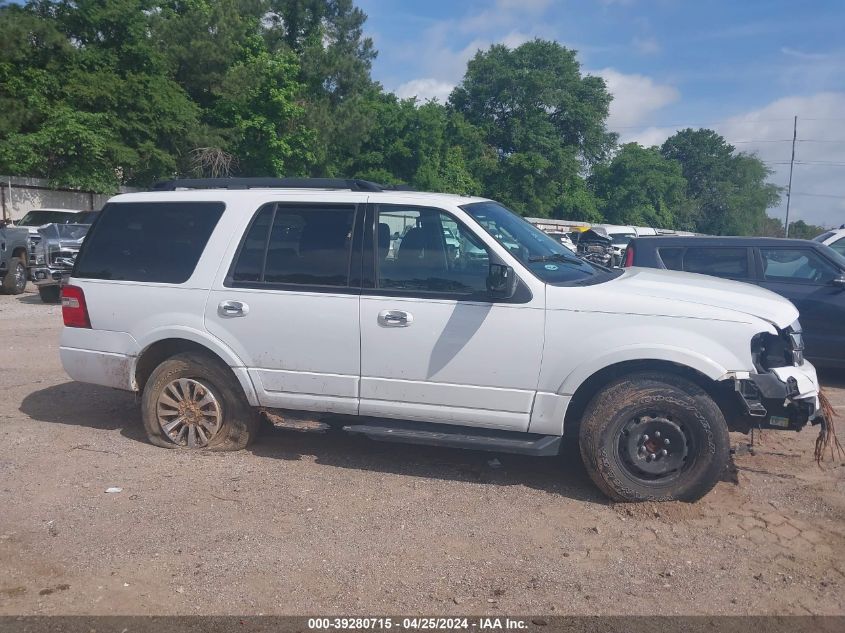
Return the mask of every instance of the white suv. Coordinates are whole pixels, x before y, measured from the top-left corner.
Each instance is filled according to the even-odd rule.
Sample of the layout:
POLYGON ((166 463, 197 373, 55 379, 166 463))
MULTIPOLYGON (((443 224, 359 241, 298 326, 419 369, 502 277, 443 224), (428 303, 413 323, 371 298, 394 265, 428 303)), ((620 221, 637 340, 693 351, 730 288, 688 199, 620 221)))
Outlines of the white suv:
POLYGON ((831 247, 841 255, 845 256, 845 225, 843 225, 838 229, 834 229, 826 232, 814 238, 814 241, 820 242, 831 247))
POLYGON ((568 249, 498 203, 481 198, 387 190, 366 181, 314 179, 231 179, 168 182, 149 192, 116 196, 106 205, 88 235, 62 297, 64 323, 60 358, 73 379, 142 393, 142 419, 151 443, 168 448, 226 450, 243 448, 255 437, 261 409, 298 411, 371 438, 556 456, 563 436, 578 437, 586 470, 605 493, 617 500, 698 499, 715 485, 730 453, 728 430, 764 427, 799 429, 818 415, 818 389, 815 369, 803 359, 798 312, 786 299, 756 287, 700 275, 648 269, 607 270, 579 259, 568 249))

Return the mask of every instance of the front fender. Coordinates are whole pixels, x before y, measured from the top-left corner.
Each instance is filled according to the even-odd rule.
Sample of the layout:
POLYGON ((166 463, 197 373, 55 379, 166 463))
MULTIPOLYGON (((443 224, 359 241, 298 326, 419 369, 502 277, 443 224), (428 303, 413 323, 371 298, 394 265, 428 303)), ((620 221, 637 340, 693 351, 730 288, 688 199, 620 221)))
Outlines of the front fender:
POLYGON ((558 394, 571 396, 589 378, 601 370, 616 364, 631 361, 646 361, 651 360, 671 362, 691 368, 713 380, 717 380, 725 374, 727 369, 718 363, 700 353, 691 350, 668 345, 659 345, 633 344, 628 346, 611 350, 604 353, 576 366, 562 381, 557 390, 558 394))

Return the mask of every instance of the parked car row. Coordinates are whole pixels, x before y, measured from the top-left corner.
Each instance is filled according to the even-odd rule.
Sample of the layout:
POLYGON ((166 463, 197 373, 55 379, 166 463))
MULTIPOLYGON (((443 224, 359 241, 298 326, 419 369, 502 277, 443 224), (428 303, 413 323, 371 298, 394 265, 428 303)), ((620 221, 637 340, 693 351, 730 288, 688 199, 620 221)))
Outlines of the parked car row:
POLYGON ((3 290, 7 293, 18 294, 24 291, 27 280, 32 280, 38 288, 41 299, 48 303, 57 303, 60 298, 60 286, 69 276, 83 239, 97 215, 98 211, 82 211, 62 209, 38 209, 27 212, 15 225, 6 227, 1 237, 2 255, 0 259, 0 277, 3 281, 3 290), (15 234, 14 244, 10 237, 15 234))

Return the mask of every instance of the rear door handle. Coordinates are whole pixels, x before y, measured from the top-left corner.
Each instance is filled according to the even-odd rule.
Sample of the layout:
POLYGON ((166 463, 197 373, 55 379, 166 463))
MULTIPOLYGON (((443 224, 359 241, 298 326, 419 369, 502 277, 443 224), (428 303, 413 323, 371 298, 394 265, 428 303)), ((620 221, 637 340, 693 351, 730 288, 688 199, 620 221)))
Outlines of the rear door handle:
POLYGON ((227 300, 219 303, 218 308, 218 312, 221 316, 228 317, 246 316, 249 311, 249 306, 246 304, 239 301, 227 300))
POLYGON ((388 327, 406 327, 413 322, 413 315, 407 312, 399 310, 384 310, 378 313, 378 323, 383 326, 388 327))

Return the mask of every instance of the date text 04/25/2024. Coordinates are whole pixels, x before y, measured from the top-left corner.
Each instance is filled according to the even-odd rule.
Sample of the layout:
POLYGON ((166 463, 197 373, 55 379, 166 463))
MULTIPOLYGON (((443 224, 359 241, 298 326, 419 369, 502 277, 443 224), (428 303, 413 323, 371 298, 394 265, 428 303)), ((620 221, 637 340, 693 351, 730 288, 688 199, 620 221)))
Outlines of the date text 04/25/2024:
POLYGON ((527 620, 502 617, 480 617, 476 618, 456 617, 412 617, 402 618, 380 617, 345 617, 322 618, 308 618, 308 629, 313 630, 388 630, 392 629, 405 630, 518 630, 528 629, 529 624, 527 620))

